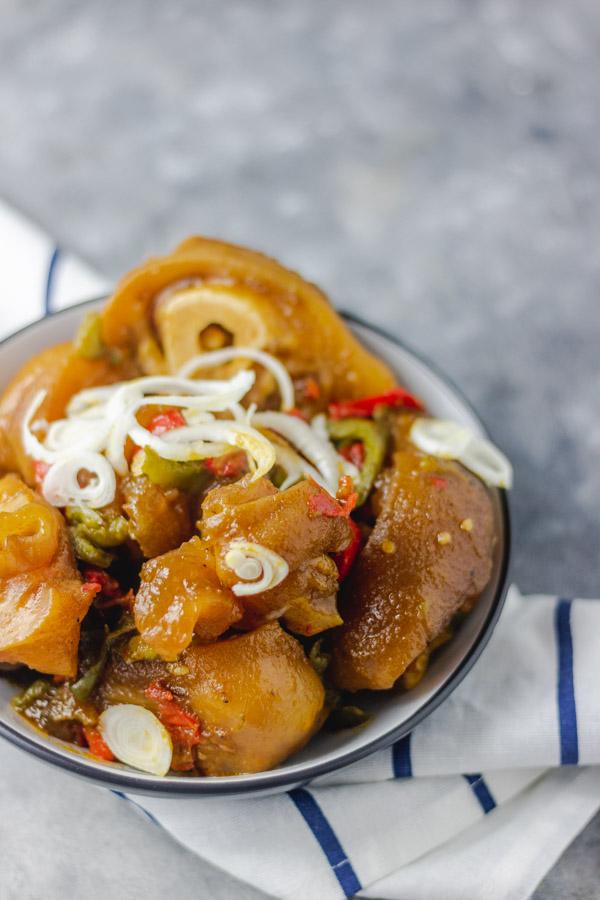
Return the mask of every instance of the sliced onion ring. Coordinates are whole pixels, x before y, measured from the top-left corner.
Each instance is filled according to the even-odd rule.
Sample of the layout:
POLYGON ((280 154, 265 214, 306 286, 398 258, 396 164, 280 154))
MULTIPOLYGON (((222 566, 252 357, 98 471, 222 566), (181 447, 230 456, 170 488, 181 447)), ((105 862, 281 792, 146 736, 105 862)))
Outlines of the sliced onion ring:
POLYGON ((70 457, 66 457, 52 464, 44 478, 42 490, 43 495, 50 504, 57 507, 71 506, 86 507, 93 509, 102 508, 111 502, 115 495, 116 487, 116 477, 113 468, 105 457, 96 452, 86 451, 70 457), (79 484, 78 476, 83 470, 91 476, 85 487, 79 484))
POLYGON ((293 383, 287 371, 281 362, 273 356, 256 348, 236 346, 232 346, 200 354, 189 359, 179 370, 179 376, 188 377, 200 369, 219 365, 237 359, 249 359, 260 364, 269 371, 276 379, 280 393, 282 410, 288 410, 294 406, 295 398, 293 383))
POLYGON ((288 563, 277 553, 257 543, 240 540, 231 543, 224 558, 224 562, 242 580, 232 586, 232 591, 237 596, 250 596, 271 589, 280 583, 289 573, 288 563))
POLYGON ((101 715, 99 721, 99 729, 106 744, 118 760, 137 769, 154 775, 163 776, 168 773, 172 759, 172 742, 167 730, 154 714, 144 707, 132 704, 120 704, 107 708, 101 715))
POLYGON ((511 489, 513 481, 513 471, 511 463, 503 453, 489 440, 475 436, 469 429, 451 421, 424 417, 418 417, 410 429, 410 439, 419 449, 428 454, 442 458, 457 460, 479 477, 489 486, 511 489))

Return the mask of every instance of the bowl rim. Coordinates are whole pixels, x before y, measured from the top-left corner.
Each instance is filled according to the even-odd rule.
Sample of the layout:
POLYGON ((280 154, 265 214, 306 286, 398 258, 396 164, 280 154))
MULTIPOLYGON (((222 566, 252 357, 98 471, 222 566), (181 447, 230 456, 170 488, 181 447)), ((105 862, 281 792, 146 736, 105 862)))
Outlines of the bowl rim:
MULTIPOLYGON (((407 735, 436 709, 456 688, 469 672, 484 650, 499 619, 507 595, 512 554, 510 506, 506 490, 499 492, 503 551, 499 566, 498 583, 487 615, 476 638, 464 657, 436 692, 403 723, 357 748, 339 752, 333 759, 300 764, 303 772, 287 773, 278 769, 238 776, 230 776, 208 781, 204 778, 164 780, 157 776, 139 775, 133 770, 127 771, 98 766, 93 760, 80 757, 65 758, 57 753, 50 742, 41 745, 0 719, 0 737, 45 762, 105 787, 129 790, 138 794, 187 797, 196 796, 241 796, 295 788, 307 784, 317 778, 342 769, 380 750, 387 748, 407 735)), ((488 438, 490 433, 477 411, 454 381, 434 363, 396 336, 352 313, 337 309, 344 320, 373 332, 403 350, 436 375, 471 412, 488 438)), ((106 299, 106 294, 76 303, 37 319, 0 340, 0 352, 8 344, 31 330, 42 327, 44 322, 87 307, 106 299)))

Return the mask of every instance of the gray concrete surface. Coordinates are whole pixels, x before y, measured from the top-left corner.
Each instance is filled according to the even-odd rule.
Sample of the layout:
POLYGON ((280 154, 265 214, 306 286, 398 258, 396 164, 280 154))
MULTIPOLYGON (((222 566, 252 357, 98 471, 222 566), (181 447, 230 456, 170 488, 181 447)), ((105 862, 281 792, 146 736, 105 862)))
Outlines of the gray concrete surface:
MULTIPOLYGON (((0 193, 113 278, 151 252, 162 252, 191 231, 223 237, 265 250, 323 285, 338 305, 364 314, 428 354, 460 384, 516 466, 514 577, 523 591, 599 597, 600 410, 598 401, 600 172, 598 100, 600 77, 600 6, 593 0, 423 0, 419 3, 353 0, 227 0, 87 0, 2 0, 0 7, 0 193)), ((85 785, 68 788, 69 806, 47 806, 42 788, 49 771, 16 758, 3 779, 1 834, 0 897, 62 898, 67 877, 88 900, 109 896, 119 883, 122 897, 254 897, 258 895, 208 870, 128 811, 115 815, 110 795, 97 796, 90 814, 85 785), (83 852, 96 842, 96 857, 83 852)), ((538 889, 535 900, 600 897, 600 818, 596 818, 538 889)))

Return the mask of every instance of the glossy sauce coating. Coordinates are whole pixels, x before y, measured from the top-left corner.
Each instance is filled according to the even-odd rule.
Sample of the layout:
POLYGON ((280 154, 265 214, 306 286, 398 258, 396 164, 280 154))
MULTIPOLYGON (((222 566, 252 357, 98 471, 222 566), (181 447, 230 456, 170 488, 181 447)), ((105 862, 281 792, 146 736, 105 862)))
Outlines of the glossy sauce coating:
POLYGON ((347 690, 390 688, 406 668, 445 627, 462 606, 478 598, 490 576, 493 541, 493 522, 491 501, 483 483, 457 463, 424 456, 416 450, 405 449, 394 453, 392 463, 384 472, 380 483, 376 524, 341 594, 339 603, 344 625, 333 633, 334 649, 331 672, 335 685, 347 690), (467 519, 472 528, 465 530, 467 519))

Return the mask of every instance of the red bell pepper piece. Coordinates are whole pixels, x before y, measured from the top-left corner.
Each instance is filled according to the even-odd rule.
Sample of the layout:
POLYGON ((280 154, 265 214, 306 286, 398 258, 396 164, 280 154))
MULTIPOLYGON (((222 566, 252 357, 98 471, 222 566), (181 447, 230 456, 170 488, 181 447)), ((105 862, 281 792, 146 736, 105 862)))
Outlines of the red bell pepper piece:
POLYGON ((360 441, 356 441, 340 448, 338 452, 346 459, 354 464, 359 470, 364 465, 365 457, 365 453, 364 444, 360 441))
POLYGON ((334 561, 338 569, 339 579, 341 581, 346 578, 350 571, 362 546, 362 534, 358 525, 351 517, 348 521, 352 534, 352 538, 350 543, 344 551, 333 555, 334 561))
POLYGON ((311 377, 305 379, 303 392, 305 397, 310 400, 317 400, 321 397, 321 392, 320 387, 317 381, 313 378, 309 378, 311 377))
MULTIPOLYGON (((316 515, 322 515, 330 517, 348 517, 354 508, 358 499, 358 493, 353 490, 353 484, 352 479, 348 476, 343 476, 340 479, 340 487, 337 493, 337 499, 332 497, 331 495, 319 486, 319 492, 310 496, 307 502, 310 509, 316 515)), ((315 484, 314 479, 308 478, 315 484)))
POLYGON ((156 680, 148 685, 145 692, 147 697, 157 702, 158 706, 158 717, 169 732, 173 740, 176 740, 188 747, 192 747, 201 741, 201 730, 200 723, 196 716, 189 713, 175 701, 173 693, 156 680))
POLYGON ((43 482, 50 467, 46 462, 39 460, 33 460, 32 463, 34 473, 34 477, 36 485, 40 490, 43 486, 43 482))
POLYGON ((204 460, 204 464, 214 476, 219 478, 236 477, 242 473, 246 466, 246 454, 242 451, 235 451, 220 457, 209 457, 204 460))
POLYGON ((148 426, 148 430, 154 435, 159 436, 166 432, 186 425, 187 424, 183 416, 179 410, 175 408, 170 408, 164 412, 160 413, 152 419, 148 426))
POLYGON ((95 756, 104 760, 111 761, 116 758, 106 743, 97 729, 90 726, 84 726, 83 730, 90 752, 95 756))
POLYGON ((352 400, 334 402, 329 404, 329 414, 334 419, 350 417, 368 418, 373 416, 376 407, 380 405, 388 405, 394 407, 402 406, 421 410, 425 408, 418 399, 401 387, 395 387, 379 395, 352 400))

